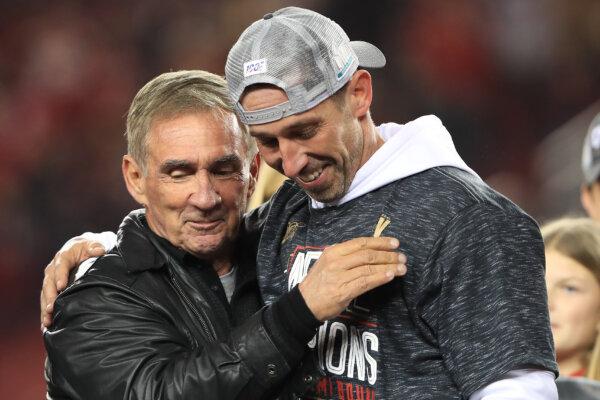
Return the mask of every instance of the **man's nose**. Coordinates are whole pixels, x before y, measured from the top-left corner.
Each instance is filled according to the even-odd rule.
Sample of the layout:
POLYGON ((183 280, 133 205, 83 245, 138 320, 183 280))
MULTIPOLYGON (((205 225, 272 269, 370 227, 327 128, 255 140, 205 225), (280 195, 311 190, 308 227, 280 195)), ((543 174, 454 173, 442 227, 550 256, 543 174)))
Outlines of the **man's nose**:
POLYGON ((222 203, 222 199, 212 181, 210 173, 205 170, 199 170, 195 177, 196 184, 194 189, 189 198, 191 204, 200 209, 205 210, 210 210, 222 203))
POLYGON ((301 147, 292 141, 286 140, 281 140, 279 144, 283 170, 284 174, 289 178, 293 178, 297 177, 308 162, 308 158, 304 152, 303 152, 301 147))

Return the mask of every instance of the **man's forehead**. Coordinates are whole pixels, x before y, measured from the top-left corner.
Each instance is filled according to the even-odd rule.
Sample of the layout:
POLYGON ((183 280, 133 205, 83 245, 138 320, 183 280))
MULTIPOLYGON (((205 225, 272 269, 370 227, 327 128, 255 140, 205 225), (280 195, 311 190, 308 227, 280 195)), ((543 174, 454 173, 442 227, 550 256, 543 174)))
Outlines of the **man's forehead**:
POLYGON ((287 117, 280 120, 264 124, 252 125, 250 127, 250 134, 255 137, 264 136, 284 136, 291 133, 304 130, 322 124, 323 118, 313 112, 312 114, 310 110, 304 113, 287 117))
POLYGON ((253 111, 268 108, 288 101, 288 98, 284 90, 272 85, 258 85, 249 88, 245 91, 240 101, 243 108, 247 111, 253 111))
POLYGON ((169 154, 201 153, 209 154, 215 152, 243 152, 243 141, 242 132, 235 117, 232 113, 225 113, 216 116, 214 112, 201 111, 195 112, 185 112, 174 116, 159 118, 153 121, 149 135, 149 146, 151 150, 158 150, 162 155, 169 154))
MULTIPOLYGON (((242 135, 239 123, 234 113, 220 110, 212 110, 200 109, 198 110, 182 110, 176 113, 160 114, 153 117, 149 130, 149 137, 157 133, 161 134, 180 131, 186 131, 194 136, 205 137, 208 139, 228 139, 237 137, 242 135)), ((166 135, 167 139, 170 136, 166 135)))
POLYGON ((269 135, 268 136, 284 134, 287 132, 306 128, 311 125, 315 125, 321 123, 324 118, 322 112, 328 100, 308 110, 298 114, 289 115, 278 120, 266 123, 260 124, 249 125, 249 130, 251 135, 254 136, 269 135))

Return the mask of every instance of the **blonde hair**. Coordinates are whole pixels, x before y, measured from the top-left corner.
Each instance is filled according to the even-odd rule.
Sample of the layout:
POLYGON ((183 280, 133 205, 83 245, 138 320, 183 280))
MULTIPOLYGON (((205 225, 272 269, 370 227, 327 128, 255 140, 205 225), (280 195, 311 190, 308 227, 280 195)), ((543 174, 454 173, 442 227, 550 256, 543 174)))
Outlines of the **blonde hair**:
MULTIPOLYGON (((162 73, 147 83, 139 90, 131 103, 127 117, 126 130, 127 148, 129 153, 139 165, 143 172, 146 173, 146 166, 148 135, 152 122, 157 119, 171 118, 184 113, 206 111, 223 121, 227 126, 231 125, 225 120, 231 115, 235 115, 233 104, 229 97, 225 80, 220 76, 204 71, 196 70, 162 73)), ((249 133, 247 126, 241 123, 236 115, 237 123, 241 130, 246 149, 247 161, 251 160, 257 152, 256 143, 249 133)))
POLYGON ((586 377, 595 380, 600 381, 600 330, 596 337, 594 346, 590 357, 590 361, 587 368, 586 377))
MULTIPOLYGON (((546 249, 552 249, 578 262, 592 272, 600 284, 600 223, 588 218, 562 218, 545 224, 541 229, 546 249)), ((594 346, 590 356, 590 360, 586 370, 586 377, 590 379, 600 380, 600 330, 596 337, 594 346)))

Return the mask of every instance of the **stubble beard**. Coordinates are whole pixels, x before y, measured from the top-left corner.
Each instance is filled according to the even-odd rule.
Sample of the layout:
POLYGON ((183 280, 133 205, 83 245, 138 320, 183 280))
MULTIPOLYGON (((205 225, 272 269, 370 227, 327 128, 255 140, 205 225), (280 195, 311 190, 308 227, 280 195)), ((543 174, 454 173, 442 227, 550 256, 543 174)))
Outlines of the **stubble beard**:
MULTIPOLYGON (((333 164, 328 167, 333 169, 332 173, 333 177, 331 186, 319 191, 306 191, 312 199, 322 203, 331 203, 340 200, 346 195, 357 172, 351 173, 350 168, 346 170, 338 164, 333 164)), ((360 146, 355 145, 349 155, 349 160, 360 160, 361 152, 360 146)))

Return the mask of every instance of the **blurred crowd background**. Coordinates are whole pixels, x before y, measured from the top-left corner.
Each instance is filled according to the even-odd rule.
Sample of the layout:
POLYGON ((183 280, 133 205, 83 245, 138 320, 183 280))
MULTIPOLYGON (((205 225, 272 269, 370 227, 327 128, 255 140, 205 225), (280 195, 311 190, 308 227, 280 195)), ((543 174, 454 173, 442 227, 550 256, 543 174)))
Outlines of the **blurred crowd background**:
POLYGON ((0 1, 0 292, 4 298, 0 324, 0 398, 18 399, 43 398, 43 348, 39 326, 39 290, 45 265, 66 239, 87 230, 114 230, 126 212, 136 206, 125 191, 120 172, 120 160, 126 149, 123 135, 126 110, 138 87, 160 72, 182 69, 203 69, 222 74, 228 50, 246 25, 281 6, 296 5, 311 8, 336 20, 356 40, 366 40, 379 45, 389 62, 384 70, 373 71, 375 90, 373 117, 378 122, 403 122, 431 112, 441 117, 465 161, 492 185, 540 220, 578 211, 579 160, 583 136, 595 112, 600 111, 600 2, 596 0, 432 0, 406 1, 251 0, 41 1, 0 1))

